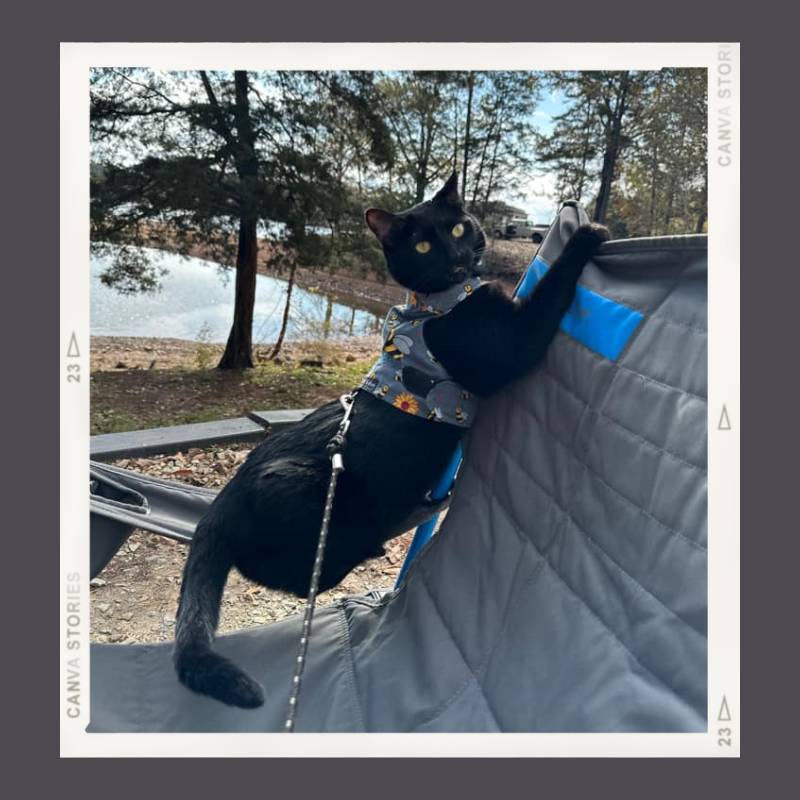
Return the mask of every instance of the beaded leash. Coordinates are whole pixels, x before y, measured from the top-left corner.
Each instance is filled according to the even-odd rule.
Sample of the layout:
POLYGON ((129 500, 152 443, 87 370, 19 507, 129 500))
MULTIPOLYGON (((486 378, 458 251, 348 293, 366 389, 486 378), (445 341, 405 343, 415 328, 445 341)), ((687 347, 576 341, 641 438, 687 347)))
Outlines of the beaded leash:
POLYGON ((342 453, 357 391, 353 391, 339 398, 345 412, 336 433, 327 445, 325 450, 331 459, 331 473, 312 573, 305 611, 289 701, 289 708, 284 727, 286 732, 294 732, 298 703, 313 618, 330 523, 336 487, 339 475, 345 470, 342 453))

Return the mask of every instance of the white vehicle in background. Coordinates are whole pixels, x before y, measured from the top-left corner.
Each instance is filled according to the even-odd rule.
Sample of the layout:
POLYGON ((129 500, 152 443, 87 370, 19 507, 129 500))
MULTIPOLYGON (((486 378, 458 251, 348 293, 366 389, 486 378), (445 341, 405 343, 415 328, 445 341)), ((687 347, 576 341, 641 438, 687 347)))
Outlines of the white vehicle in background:
POLYGON ((504 220, 500 227, 494 229, 493 233, 495 238, 500 238, 508 240, 513 239, 528 239, 537 244, 541 244, 550 225, 537 224, 532 221, 525 218, 512 218, 504 220))

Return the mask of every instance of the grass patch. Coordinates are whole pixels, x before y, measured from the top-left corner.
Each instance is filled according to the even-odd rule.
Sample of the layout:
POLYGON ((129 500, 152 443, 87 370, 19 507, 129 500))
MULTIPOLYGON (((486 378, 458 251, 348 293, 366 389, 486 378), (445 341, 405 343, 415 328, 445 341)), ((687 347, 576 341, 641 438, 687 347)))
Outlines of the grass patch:
POLYGON ((115 433, 136 430, 138 426, 138 420, 135 416, 109 408, 96 409, 92 406, 91 423, 90 427, 92 435, 103 433, 115 433))
POLYGON ((307 392, 313 394, 316 387, 340 387, 346 384, 350 388, 359 383, 372 362, 367 360, 356 362, 348 362, 338 365, 326 365, 322 367, 291 365, 278 365, 268 362, 246 372, 247 379, 255 386, 272 388, 277 381, 285 381, 293 385, 294 392, 301 397, 307 392))
POLYGON ((262 363, 252 370, 222 371, 214 369, 181 368, 150 370, 96 371, 91 374, 91 415, 90 426, 92 434, 109 433, 245 416, 248 412, 284 408, 313 408, 333 399, 357 385, 371 365, 373 358, 329 363, 321 367, 286 364, 262 363))

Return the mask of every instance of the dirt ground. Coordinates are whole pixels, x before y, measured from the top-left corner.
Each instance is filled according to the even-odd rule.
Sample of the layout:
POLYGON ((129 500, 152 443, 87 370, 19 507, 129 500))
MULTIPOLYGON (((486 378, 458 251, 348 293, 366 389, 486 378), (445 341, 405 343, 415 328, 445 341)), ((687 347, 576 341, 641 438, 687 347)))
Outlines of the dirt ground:
MULTIPOLYGON (((136 530, 100 575, 91 582, 91 640, 97 642, 134 643, 167 641, 173 638, 180 581, 188 547, 165 537, 136 530)), ((172 456, 118 460, 116 465, 151 475, 217 489, 224 485, 244 460, 251 446, 241 445, 223 448, 194 449, 172 456)), ((234 570, 230 575, 224 595, 219 630, 225 632, 272 622, 303 610, 304 601, 282 592, 269 590, 251 583, 234 570)), ((385 556, 371 560, 355 568, 338 587, 318 596, 320 607, 347 595, 362 594, 372 589, 390 589, 394 584, 413 534, 409 532, 387 543, 385 556)))
MULTIPOLYGON (((217 363, 224 349, 223 344, 204 344, 181 339, 145 337, 91 336, 91 371, 143 370, 184 368, 196 369, 199 348, 208 348, 209 361, 212 366, 217 363)), ((379 350, 381 339, 379 335, 359 337, 349 337, 344 340, 284 342, 277 363, 290 365, 312 360, 322 360, 330 364, 338 364, 372 358, 379 350)), ((255 348, 255 359, 266 359, 268 348, 255 348)))
POLYGON ((254 411, 283 408, 314 408, 357 386, 380 351, 380 338, 376 336, 305 343, 287 343, 279 361, 261 361, 251 370, 220 371, 214 368, 221 353, 221 346, 200 344, 181 340, 126 337, 92 337, 91 346, 91 434, 97 434, 239 417, 254 411), (198 367, 198 348, 211 348, 202 367, 198 367))

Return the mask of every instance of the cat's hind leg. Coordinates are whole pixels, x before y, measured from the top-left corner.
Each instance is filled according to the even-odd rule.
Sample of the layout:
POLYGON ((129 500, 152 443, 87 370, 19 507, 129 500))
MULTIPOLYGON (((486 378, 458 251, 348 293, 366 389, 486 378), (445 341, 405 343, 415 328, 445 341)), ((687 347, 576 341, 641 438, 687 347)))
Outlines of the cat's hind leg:
POLYGON ((270 588, 284 590, 299 596, 307 595, 331 470, 329 459, 298 456, 285 456, 252 466, 238 489, 238 497, 230 499, 231 510, 226 519, 234 566, 248 579, 270 588), (240 509, 248 509, 243 515, 240 509))

